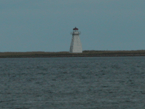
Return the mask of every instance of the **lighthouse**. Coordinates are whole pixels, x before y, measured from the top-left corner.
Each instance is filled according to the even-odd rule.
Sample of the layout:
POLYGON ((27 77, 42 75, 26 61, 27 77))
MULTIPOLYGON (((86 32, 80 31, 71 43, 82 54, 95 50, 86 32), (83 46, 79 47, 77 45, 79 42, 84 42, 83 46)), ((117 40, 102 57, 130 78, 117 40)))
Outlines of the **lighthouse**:
POLYGON ((80 33, 78 30, 79 29, 75 27, 73 30, 72 34, 71 32, 72 36, 72 39, 70 47, 70 53, 82 53, 82 45, 79 37, 80 33))

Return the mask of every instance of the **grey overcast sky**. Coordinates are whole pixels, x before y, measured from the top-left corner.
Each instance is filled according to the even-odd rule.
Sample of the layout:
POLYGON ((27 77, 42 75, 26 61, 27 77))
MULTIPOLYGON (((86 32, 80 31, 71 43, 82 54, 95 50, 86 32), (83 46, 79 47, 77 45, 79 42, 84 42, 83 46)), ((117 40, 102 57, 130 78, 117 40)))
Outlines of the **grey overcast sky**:
POLYGON ((75 26, 78 27, 81 32, 80 38, 82 43, 83 50, 145 50, 145 0, 0 0, 0 52, 14 52, 37 51, 53 52, 62 51, 69 51, 71 40, 72 37, 70 33, 75 26))

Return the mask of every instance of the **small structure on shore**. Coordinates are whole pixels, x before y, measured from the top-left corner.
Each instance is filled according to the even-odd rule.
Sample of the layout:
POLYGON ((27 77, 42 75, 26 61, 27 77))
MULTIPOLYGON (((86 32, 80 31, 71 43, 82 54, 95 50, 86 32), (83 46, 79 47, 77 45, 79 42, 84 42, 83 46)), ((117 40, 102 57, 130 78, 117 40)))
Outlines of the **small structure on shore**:
POLYGON ((72 34, 71 32, 72 36, 72 39, 70 47, 70 53, 82 53, 82 45, 79 37, 80 33, 78 30, 79 29, 75 27, 73 30, 72 34))

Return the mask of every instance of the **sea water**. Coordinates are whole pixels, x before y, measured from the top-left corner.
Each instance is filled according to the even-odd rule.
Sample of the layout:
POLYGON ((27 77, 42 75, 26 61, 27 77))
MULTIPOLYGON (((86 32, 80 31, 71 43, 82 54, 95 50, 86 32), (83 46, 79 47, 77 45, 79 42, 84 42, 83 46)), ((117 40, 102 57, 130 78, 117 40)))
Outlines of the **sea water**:
POLYGON ((0 59, 0 109, 145 109, 145 57, 82 57, 68 57, 66 58, 6 58, 0 59))

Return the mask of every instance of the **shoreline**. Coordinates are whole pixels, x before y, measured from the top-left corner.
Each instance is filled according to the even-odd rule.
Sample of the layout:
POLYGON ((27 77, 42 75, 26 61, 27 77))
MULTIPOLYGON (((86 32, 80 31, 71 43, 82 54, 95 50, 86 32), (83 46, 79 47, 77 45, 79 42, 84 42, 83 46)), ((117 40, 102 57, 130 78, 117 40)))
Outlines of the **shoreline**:
POLYGON ((145 50, 140 50, 124 51, 98 51, 92 50, 88 51, 90 50, 86 50, 84 51, 82 52, 84 53, 77 53, 61 52, 0 52, 0 58, 38 58, 36 57, 40 58, 38 57, 42 58, 40 57, 44 58, 42 57, 46 58, 49 57, 47 58, 52 57, 115 57, 130 56, 145 56, 145 50))

